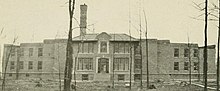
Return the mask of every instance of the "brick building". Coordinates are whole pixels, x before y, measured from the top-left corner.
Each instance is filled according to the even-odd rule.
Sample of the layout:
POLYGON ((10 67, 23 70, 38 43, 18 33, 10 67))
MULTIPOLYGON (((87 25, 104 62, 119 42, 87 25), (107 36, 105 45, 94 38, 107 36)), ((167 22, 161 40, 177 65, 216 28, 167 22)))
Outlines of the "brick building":
MULTIPOLYGON (((76 75, 76 81, 129 81, 130 77, 130 68, 132 81, 137 81, 141 79, 146 80, 146 69, 147 67, 146 62, 147 58, 146 47, 146 39, 141 40, 130 36, 126 34, 111 34, 104 32, 100 33, 86 34, 86 19, 87 5, 80 5, 81 10, 80 25, 80 35, 73 38, 72 42, 73 50, 73 79, 76 75), (74 75, 74 69, 76 74, 74 75)), ((4 44, 3 61, 3 69, 7 66, 6 78, 11 79, 27 79, 32 78, 55 79, 59 79, 59 71, 63 80, 64 69, 66 57, 66 49, 67 39, 46 39, 41 43, 22 43, 19 45, 4 44)), ((191 68, 192 79, 197 79, 202 78, 203 70, 203 47, 199 47, 198 44, 176 43, 172 43, 168 40, 148 39, 148 55, 150 80, 165 79, 189 79, 190 66, 191 68)), ((215 46, 213 45, 208 47, 208 78, 214 78, 215 74, 215 46)), ((2 73, 5 73, 4 69, 2 73)))

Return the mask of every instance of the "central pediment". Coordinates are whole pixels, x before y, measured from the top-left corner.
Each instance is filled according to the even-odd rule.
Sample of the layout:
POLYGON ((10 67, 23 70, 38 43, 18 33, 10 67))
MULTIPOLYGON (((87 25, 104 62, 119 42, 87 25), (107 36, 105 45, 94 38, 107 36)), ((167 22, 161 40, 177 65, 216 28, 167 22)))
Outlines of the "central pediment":
POLYGON ((110 40, 111 38, 111 36, 105 32, 103 32, 96 36, 96 39, 101 40, 110 40))

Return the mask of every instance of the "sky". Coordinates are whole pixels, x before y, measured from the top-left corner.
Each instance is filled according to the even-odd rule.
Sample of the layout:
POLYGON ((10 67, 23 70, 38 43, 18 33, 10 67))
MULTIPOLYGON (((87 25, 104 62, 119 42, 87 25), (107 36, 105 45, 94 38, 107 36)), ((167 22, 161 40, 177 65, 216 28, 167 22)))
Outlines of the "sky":
MULTIPOLYGON (((66 38, 69 24, 68 7, 67 0, 0 0, 0 29, 4 28, 4 32, 0 37, 0 44, 8 43, 12 43, 13 37, 18 37, 17 44, 27 42, 43 42, 43 39, 66 38)), ((145 11, 148 23, 148 34, 149 38, 160 39, 167 39, 173 42, 188 42, 187 35, 189 36, 189 42, 197 43, 202 46, 204 44, 203 41, 204 22, 200 20, 193 19, 190 17, 196 17, 204 12, 200 11, 193 7, 193 2, 200 3, 205 0, 130 0, 131 31, 133 36, 139 38, 139 32, 140 18, 143 29, 142 30, 144 34, 145 25, 143 9, 145 11)), ((74 27, 78 27, 77 21, 79 21, 79 6, 84 3, 88 5, 88 12, 87 21, 89 26, 88 27, 87 33, 91 33, 95 32, 98 33, 102 32, 115 33, 124 33, 128 34, 129 26, 129 0, 76 0, 74 15, 75 18, 74 23, 74 27), (95 26, 90 26, 93 24, 95 26)), ((209 21, 208 38, 208 44, 216 44, 217 36, 217 22, 209 21)), ((73 36, 79 35, 79 29, 74 29, 73 36)), ((205 19, 202 15, 199 19, 205 19)), ((216 1, 218 0, 211 0, 216 1)))
MULTIPOLYGON (((81 4, 88 4, 88 13, 87 17, 88 27, 87 33, 99 33, 103 32, 112 33, 124 33, 128 34, 129 26, 129 20, 131 20, 131 32, 132 36, 138 38, 140 33, 139 34, 140 27, 139 29, 140 22, 143 28, 142 31, 143 32, 142 37, 144 37, 145 27, 144 15, 143 11, 145 11, 148 24, 148 34, 149 38, 162 40, 166 39, 172 42, 187 43, 188 41, 187 36, 189 36, 189 42, 194 43, 198 43, 200 47, 204 45, 204 21, 200 20, 193 19, 192 17, 196 17, 205 12, 197 10, 194 6, 193 2, 200 3, 205 0, 76 0, 75 8, 74 13, 75 20, 74 21, 74 27, 78 27, 79 16, 80 12, 79 9, 81 4), (129 16, 129 5, 130 7, 130 19, 129 16)), ((23 43, 36 42, 43 42, 44 39, 67 38, 67 33, 69 24, 68 3, 67 5, 68 0, 0 0, 0 29, 4 30, 0 36, 0 44, 1 46, 6 43, 11 43, 15 37, 19 37, 15 44, 23 43)), ((217 44, 217 26, 218 22, 210 21, 208 25, 208 44, 217 44)), ((73 32, 73 36, 79 35, 79 29, 75 29, 73 32)), ((210 0, 210 5, 213 3, 217 3, 217 0, 210 0)), ((198 18, 200 19, 204 19, 204 15, 198 18)))

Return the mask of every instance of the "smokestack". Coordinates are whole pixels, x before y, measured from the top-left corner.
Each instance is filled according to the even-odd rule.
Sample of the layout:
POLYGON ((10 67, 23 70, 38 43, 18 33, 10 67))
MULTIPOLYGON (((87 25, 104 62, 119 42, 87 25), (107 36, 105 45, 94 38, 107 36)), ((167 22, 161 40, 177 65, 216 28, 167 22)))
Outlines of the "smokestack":
POLYGON ((86 33, 87 19, 87 6, 85 3, 84 5, 80 5, 80 36, 83 35, 87 34, 86 33))

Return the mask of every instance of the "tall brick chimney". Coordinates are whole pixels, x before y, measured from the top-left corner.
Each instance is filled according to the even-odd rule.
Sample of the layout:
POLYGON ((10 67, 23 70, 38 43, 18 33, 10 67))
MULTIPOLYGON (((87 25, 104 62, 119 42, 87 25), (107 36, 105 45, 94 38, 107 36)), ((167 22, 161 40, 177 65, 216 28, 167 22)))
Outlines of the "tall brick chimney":
POLYGON ((87 6, 85 3, 84 5, 80 5, 80 35, 85 35, 86 33, 87 19, 87 6))

